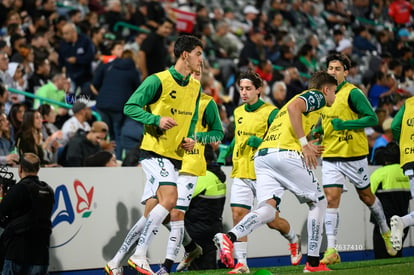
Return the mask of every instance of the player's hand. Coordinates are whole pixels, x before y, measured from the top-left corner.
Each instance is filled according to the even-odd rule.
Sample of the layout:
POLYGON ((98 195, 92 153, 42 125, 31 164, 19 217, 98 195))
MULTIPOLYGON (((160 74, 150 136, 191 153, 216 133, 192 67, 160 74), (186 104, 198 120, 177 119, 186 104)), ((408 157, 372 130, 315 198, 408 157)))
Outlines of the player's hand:
POLYGON ((320 145, 316 145, 315 143, 319 141, 317 140, 313 140, 307 144, 302 147, 303 154, 305 159, 305 163, 308 168, 310 169, 314 169, 316 168, 318 163, 317 158, 322 154, 324 147, 320 145))
POLYGON ((331 124, 333 125, 334 130, 338 130, 337 131, 341 130, 345 130, 344 123, 344 121, 338 118, 335 118, 331 120, 331 124))
POLYGON ((181 144, 181 146, 184 150, 189 151, 193 150, 193 149, 195 145, 195 140, 194 140, 190 138, 184 138, 181 144))
POLYGON ((160 128, 163 130, 167 130, 172 128, 176 126, 177 126, 177 124, 175 120, 173 118, 169 117, 161 117, 159 125, 159 129, 160 128))

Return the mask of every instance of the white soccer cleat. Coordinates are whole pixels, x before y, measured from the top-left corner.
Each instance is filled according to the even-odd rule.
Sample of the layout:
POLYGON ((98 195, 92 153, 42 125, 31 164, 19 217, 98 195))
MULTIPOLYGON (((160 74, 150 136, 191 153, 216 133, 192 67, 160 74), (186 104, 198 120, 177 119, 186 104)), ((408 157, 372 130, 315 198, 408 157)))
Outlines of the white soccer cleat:
POLYGON ((234 269, 228 272, 228 274, 235 274, 250 273, 250 271, 247 265, 244 264, 239 262, 234 268, 234 269))
POLYGON ((289 243, 290 256, 292 265, 299 265, 302 259, 301 244, 301 239, 300 235, 297 235, 298 241, 295 243, 289 243))
POLYGON ((403 233, 404 227, 404 225, 402 220, 401 217, 395 215, 393 216, 392 216, 390 220, 391 230, 391 242, 394 249, 398 251, 402 249, 403 244, 403 240, 402 242, 404 231, 403 233))
POLYGON ((176 272, 180 272, 187 269, 191 265, 192 261, 199 257, 203 254, 203 250, 202 247, 197 244, 196 243, 196 248, 188 253, 186 252, 183 259, 178 265, 176 269, 176 272))
POLYGON ((110 262, 108 262, 104 268, 105 273, 108 275, 123 275, 123 267, 121 266, 116 266, 110 262))
POLYGON ((131 256, 128 260, 128 264, 130 267, 134 269, 141 274, 146 275, 154 275, 153 271, 152 271, 148 262, 146 258, 137 257, 131 256))

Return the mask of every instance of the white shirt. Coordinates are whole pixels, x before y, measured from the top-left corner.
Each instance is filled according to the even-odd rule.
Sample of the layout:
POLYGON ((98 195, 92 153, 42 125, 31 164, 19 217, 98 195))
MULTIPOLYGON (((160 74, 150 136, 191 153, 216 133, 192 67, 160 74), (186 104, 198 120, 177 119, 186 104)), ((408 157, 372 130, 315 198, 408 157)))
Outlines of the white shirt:
POLYGON ((66 145, 73 136, 74 136, 78 129, 81 129, 85 131, 90 131, 91 128, 88 122, 84 122, 82 123, 74 116, 73 116, 65 122, 62 127, 62 133, 63 135, 61 143, 62 145, 66 145))

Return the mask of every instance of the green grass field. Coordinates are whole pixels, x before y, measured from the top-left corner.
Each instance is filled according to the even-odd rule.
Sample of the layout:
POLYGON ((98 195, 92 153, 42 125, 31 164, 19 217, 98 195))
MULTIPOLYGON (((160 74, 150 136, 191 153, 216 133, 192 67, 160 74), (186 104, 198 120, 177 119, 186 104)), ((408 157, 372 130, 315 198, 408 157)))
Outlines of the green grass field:
MULTIPOLYGON (((334 272, 334 274, 371 275, 392 275, 396 274, 401 275, 410 274, 414 274, 414 257, 402 257, 404 258, 399 258, 379 260, 371 260, 346 262, 330 266, 330 267, 334 272)), ((270 267, 264 268, 250 268, 250 274, 255 274, 258 270, 265 269, 269 271, 273 274, 296 274, 303 273, 304 264, 297 266, 270 267)), ((227 274, 228 270, 221 269, 219 270, 195 271, 184 272, 185 275, 212 275, 227 274)))

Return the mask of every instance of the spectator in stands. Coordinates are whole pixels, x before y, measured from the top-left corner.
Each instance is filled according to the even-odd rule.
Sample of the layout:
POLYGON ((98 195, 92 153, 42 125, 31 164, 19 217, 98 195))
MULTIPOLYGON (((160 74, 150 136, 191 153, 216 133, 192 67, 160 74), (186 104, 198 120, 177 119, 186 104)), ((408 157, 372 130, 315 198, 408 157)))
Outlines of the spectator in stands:
POLYGON ((12 77, 9 73, 8 71, 9 63, 9 59, 8 55, 4 52, 0 52, 0 82, 7 86, 11 86, 13 81, 12 77))
MULTIPOLYGON (((147 25, 148 18, 147 17, 148 13, 147 2, 143 1, 141 1, 137 3, 136 4, 135 10, 132 13, 129 22, 131 24, 144 29, 148 29, 149 28, 147 25)), ((140 32, 136 32, 135 35, 139 33, 140 32)))
MULTIPOLYGON (((42 86, 36 91, 36 95, 42 98, 53 100, 62 103, 66 103, 65 98, 66 100, 66 93, 69 89, 70 83, 65 74, 61 73, 53 76, 52 81, 50 81, 46 84, 42 86)), ((58 113, 62 114, 64 112, 61 109, 62 107, 54 103, 50 103, 58 113)), ((34 102, 34 108, 38 108, 40 104, 40 100, 36 98, 34 102)))
MULTIPOLYGON (((147 38, 142 42, 141 48, 138 54, 138 64, 141 75, 142 81, 148 76, 154 73, 159 72, 167 68, 167 61, 166 57, 168 54, 166 39, 172 32, 174 27, 174 23, 169 19, 165 18, 156 26, 158 26, 156 31, 149 34, 147 38)), ((153 1, 149 3, 157 2, 158 1, 153 1)))
POLYGON ((372 148, 371 156, 370 159, 370 163, 374 165, 381 165, 375 161, 375 157, 376 151, 378 148, 387 146, 387 144, 393 141, 393 135, 391 130, 391 126, 393 119, 392 117, 387 117, 382 124, 382 128, 384 132, 382 135, 377 138, 372 148))
POLYGON ((388 8, 388 14, 391 18, 396 25, 397 23, 397 27, 402 26, 409 24, 411 19, 409 18, 411 17, 412 5, 409 1, 403 0, 396 0, 392 1, 388 8))
POLYGON ((372 40, 371 35, 367 27, 363 25, 361 25, 353 29, 354 34, 353 41, 353 49, 355 53, 359 56, 364 56, 366 55, 377 51, 377 47, 370 41, 372 40))
POLYGON ((73 91, 77 91, 78 87, 80 90, 80 94, 89 94, 89 83, 92 77, 91 64, 94 58, 94 46, 90 39, 83 34, 77 33, 76 26, 72 23, 66 23, 63 27, 63 39, 59 46, 59 64, 66 69, 66 73, 73 83, 72 82, 73 91))
POLYGON ((4 165, 15 166, 19 159, 18 155, 15 153, 11 153, 14 149, 14 140, 11 138, 10 133, 10 126, 7 117, 4 113, 1 113, 0 116, 0 165, 4 165))
POLYGON ((109 132, 108 127, 105 122, 99 121, 95 121, 89 131, 84 131, 81 129, 78 130, 75 135, 68 143, 62 153, 64 159, 63 166, 78 167, 83 166, 85 159, 90 156, 102 150, 101 149, 100 143, 105 140, 108 133, 109 132))
POLYGON ((239 68, 247 66, 253 61, 266 60, 266 54, 263 43, 264 39, 264 30, 259 28, 252 28, 252 30, 248 32, 248 37, 244 44, 239 56, 239 65, 238 63, 239 68))
POLYGON ((117 167, 119 166, 116 159, 115 155, 110 152, 106 151, 100 151, 96 153, 85 158, 83 165, 83 166, 88 167, 117 167))
POLYGON ((62 145, 66 145, 79 129, 80 129, 86 132, 90 130, 90 126, 88 122, 92 117, 91 109, 87 104, 81 101, 77 101, 72 105, 73 116, 69 119, 63 124, 62 129, 63 135, 61 143, 62 145))
POLYGON ((164 21, 167 16, 166 12, 160 0, 150 0, 147 5, 148 14, 147 15, 147 24, 152 31, 153 31, 157 30, 160 26, 160 25, 164 24, 164 21))
POLYGON ((388 96, 392 96, 393 93, 395 93, 398 87, 397 84, 398 84, 396 80, 392 78, 390 74, 385 74, 382 72, 377 72, 374 79, 374 83, 370 88, 368 91, 368 97, 372 106, 372 107, 376 108, 378 106, 379 98, 381 97, 388 96))
MULTIPOLYGON (((121 1, 117 0, 111 0, 107 2, 107 10, 105 14, 105 21, 107 25, 108 23, 108 30, 111 32, 115 32, 114 29, 115 24, 120 21, 124 21, 123 14, 122 16, 121 9, 121 1)), ((117 38, 119 39, 121 35, 120 30, 118 30, 117 34, 117 38)))
POLYGON ((41 15, 43 15, 46 19, 49 25, 52 25, 55 19, 57 19, 59 16, 57 9, 56 2, 55 0, 42 0, 41 5, 42 9, 38 9, 41 15))
POLYGON ((5 87, 3 83, 0 82, 0 104, 4 110, 5 111, 1 111, 5 113, 6 113, 7 116, 8 112, 6 112, 6 105, 8 101, 9 96, 9 92, 8 91, 5 87))
POLYGON ((239 51, 240 50, 238 46, 241 42, 237 42, 237 37, 236 39, 231 36, 229 32, 230 32, 230 28, 229 24, 225 21, 221 21, 217 23, 215 32, 212 36, 212 39, 216 45, 224 51, 225 55, 225 57, 233 59, 238 57, 239 51))
MULTIPOLYGON (((26 110, 26 106, 25 105, 20 103, 17 103, 10 106, 8 114, 8 119, 10 123, 11 127, 11 136, 15 141, 17 137, 17 133, 23 121, 23 117, 26 110)), ((7 104, 6 106, 6 111, 7 109, 7 104)))
POLYGON ((282 45, 280 48, 280 54, 279 58, 275 61, 275 64, 283 69, 285 69, 289 67, 296 67, 295 56, 294 50, 289 46, 287 45, 282 45))
POLYGON ((98 93, 97 97, 96 106, 99 113, 101 114, 102 120, 106 122, 109 127, 110 140, 115 140, 117 145, 116 150, 116 155, 117 159, 121 159, 122 155, 123 147, 121 139, 121 131, 125 120, 125 116, 123 113, 123 107, 128 99, 140 84, 140 75, 134 63, 132 52, 128 50, 123 52, 121 58, 118 57, 113 61, 98 68, 93 80, 93 84, 98 93))
POLYGON ((352 58, 353 51, 353 47, 352 43, 349 39, 345 38, 341 40, 340 40, 338 45, 336 48, 336 52, 341 53, 349 57, 350 58, 352 58))
MULTIPOLYGON (((50 63, 48 59, 46 58, 42 58, 44 59, 35 59, 34 62, 34 73, 29 77, 28 82, 28 87, 27 92, 29 92, 33 94, 37 91, 37 89, 44 85, 49 81, 50 77, 50 63)), ((33 102, 33 99, 31 99, 27 98, 26 101, 33 102)))
POLYGON ((43 104, 38 107, 38 110, 42 117, 42 127, 41 131, 43 140, 44 141, 50 136, 55 135, 53 136, 57 139, 61 139, 63 135, 62 136, 62 131, 57 128, 54 124, 56 120, 56 113, 52 105, 48 104, 43 104), (54 133, 59 132, 56 134, 54 133))
POLYGON ((404 65, 403 69, 404 73, 404 78, 402 82, 400 82, 400 88, 407 92, 411 94, 411 96, 414 96, 414 66, 409 64, 408 65, 404 65))
POLYGON ((298 69, 294 66, 290 66, 284 70, 284 82, 286 83, 287 89, 286 102, 287 102, 297 94, 302 92, 302 91, 306 89, 306 85, 304 83, 301 79, 298 69))
POLYGON ((273 83, 271 91, 271 95, 270 100, 271 98, 271 103, 277 107, 279 109, 281 109, 284 105, 286 102, 287 88, 285 82, 281 81, 277 81, 273 83))
MULTIPOLYGON (((10 62, 8 68, 8 72, 11 77, 12 75, 12 82, 10 86, 9 84, 9 88, 13 88, 20 91, 26 91, 28 84, 23 65, 15 62, 10 62)), ((25 100, 25 96, 21 94, 13 93, 11 93, 10 101, 13 103, 23 103, 25 100)))
POLYGON ((34 153, 39 157, 41 165, 51 165, 56 164, 57 158, 57 149, 59 146, 58 142, 51 136, 47 138, 45 142, 43 142, 41 134, 42 122, 42 116, 38 111, 34 111, 30 110, 25 112, 24 114, 22 123, 17 134, 16 144, 20 157, 25 153, 34 153))
POLYGON ((318 71, 318 63, 316 59, 316 51, 312 45, 305 43, 299 50, 297 54, 296 65, 296 66, 300 72, 304 73, 309 75, 317 71, 318 71))

